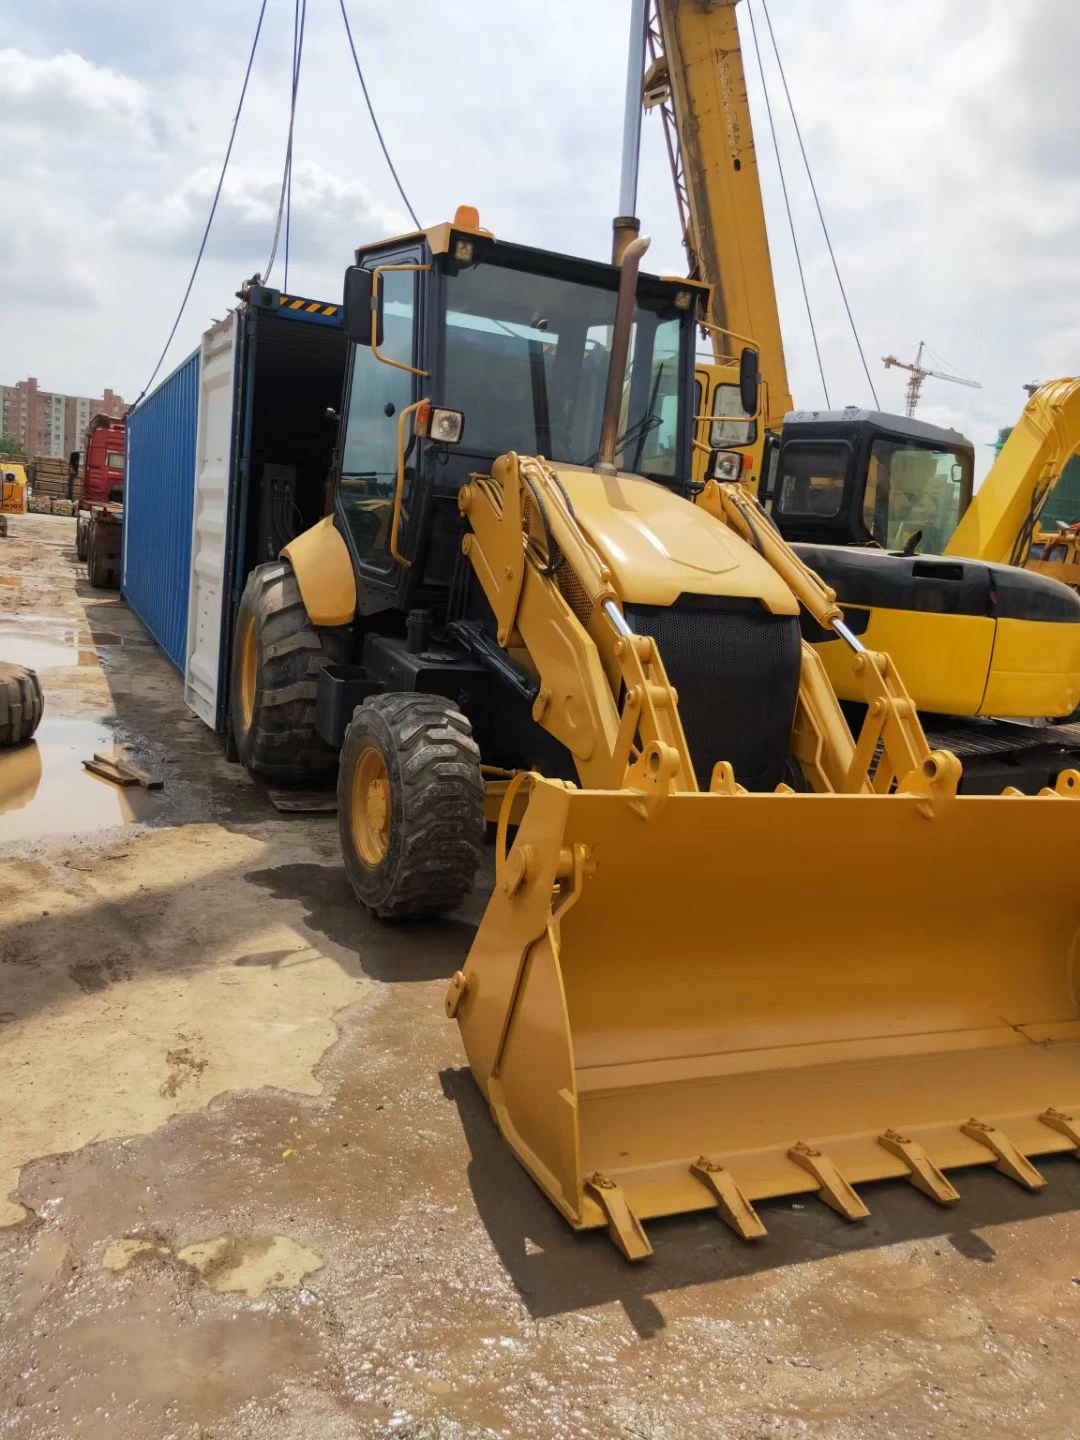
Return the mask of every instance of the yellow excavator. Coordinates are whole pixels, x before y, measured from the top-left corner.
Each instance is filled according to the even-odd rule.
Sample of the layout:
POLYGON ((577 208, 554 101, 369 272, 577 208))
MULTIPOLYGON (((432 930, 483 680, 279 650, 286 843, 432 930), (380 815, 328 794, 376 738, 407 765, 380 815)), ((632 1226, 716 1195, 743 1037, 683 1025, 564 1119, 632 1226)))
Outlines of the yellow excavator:
MULTIPOLYGON (((702 393, 733 395, 735 342, 757 349, 762 380, 760 427, 725 435, 702 406, 696 475, 750 480, 780 533, 836 593, 851 629, 869 646, 893 655, 936 743, 956 751, 965 761, 964 789, 991 793, 1010 784, 1037 791, 1063 766, 1080 760, 1080 731, 1057 723, 1080 706, 1080 596, 1050 579, 1071 579, 1063 562, 1077 551, 1071 536, 1044 535, 1034 527, 1054 481, 1080 444, 1080 381, 1055 381, 1034 395, 977 495, 973 496, 974 447, 958 433, 909 418, 851 407, 840 411, 793 411, 784 358, 734 0, 639 0, 632 23, 623 166, 624 183, 636 160, 642 102, 662 115, 691 274, 712 284, 709 324, 716 364, 700 368, 702 393)), ((803 633, 815 642, 836 691, 849 706, 860 704, 849 650, 806 618, 803 633)), ((632 212, 633 185, 625 187, 621 205, 632 212)))
POLYGON ((1073 862, 1080 836, 1080 771, 1066 770, 1040 795, 959 796, 959 761, 930 747, 894 663, 853 636, 827 588, 792 552, 744 486, 709 481, 694 504, 691 479, 695 334, 707 287, 639 272, 646 239, 629 240, 618 267, 496 240, 464 206, 453 221, 360 249, 345 276, 343 315, 349 346, 330 514, 249 575, 237 616, 231 717, 238 753, 257 775, 296 779, 335 764, 343 861, 359 901, 387 919, 449 911, 474 883, 487 817, 498 814, 495 885, 466 962, 446 992, 476 1079, 511 1149, 574 1228, 606 1227, 627 1258, 648 1255, 647 1219, 709 1208, 747 1240, 765 1233, 755 1200, 811 1192, 853 1222, 868 1212, 855 1184, 900 1175, 944 1205, 958 1198, 947 1169, 988 1163, 1030 1189, 1045 1183, 1031 1157, 1080 1148, 1080 897, 1073 862), (849 647, 866 718, 853 736, 816 652, 800 638, 800 612, 849 647), (805 789, 785 783, 794 760, 805 789))

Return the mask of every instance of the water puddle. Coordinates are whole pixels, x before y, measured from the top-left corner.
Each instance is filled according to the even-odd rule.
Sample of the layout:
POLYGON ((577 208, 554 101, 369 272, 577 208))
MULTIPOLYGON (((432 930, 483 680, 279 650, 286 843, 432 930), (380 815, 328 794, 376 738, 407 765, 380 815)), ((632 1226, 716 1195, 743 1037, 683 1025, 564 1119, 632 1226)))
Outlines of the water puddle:
POLYGON ((145 637, 103 631, 91 632, 70 622, 48 623, 36 617, 20 617, 18 621, 0 621, 0 660, 21 665, 39 672, 66 667, 86 667, 109 661, 109 651, 150 648, 154 643, 145 637))
POLYGON ((149 792, 139 787, 118 787, 85 771, 81 762, 97 752, 113 753, 116 737, 107 726, 83 720, 45 718, 32 743, 0 752, 0 844, 18 840, 81 834, 122 824, 152 821, 162 807, 161 792, 149 792))

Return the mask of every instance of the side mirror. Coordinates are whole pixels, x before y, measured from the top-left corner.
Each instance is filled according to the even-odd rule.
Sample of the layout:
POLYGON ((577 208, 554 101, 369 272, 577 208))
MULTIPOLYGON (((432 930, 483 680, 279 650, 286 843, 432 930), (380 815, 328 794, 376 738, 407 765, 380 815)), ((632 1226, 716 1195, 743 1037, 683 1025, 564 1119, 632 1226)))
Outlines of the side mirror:
POLYGON ((758 398, 760 382, 759 359, 758 352, 753 347, 747 346, 741 350, 739 369, 739 389, 741 406, 748 416, 756 416, 758 409, 758 398))
POLYGON ((371 346, 374 337, 377 344, 382 342, 382 331, 381 296, 379 300, 377 315, 373 310, 374 278, 373 271, 352 265, 345 273, 343 304, 343 317, 346 336, 353 344, 371 346))

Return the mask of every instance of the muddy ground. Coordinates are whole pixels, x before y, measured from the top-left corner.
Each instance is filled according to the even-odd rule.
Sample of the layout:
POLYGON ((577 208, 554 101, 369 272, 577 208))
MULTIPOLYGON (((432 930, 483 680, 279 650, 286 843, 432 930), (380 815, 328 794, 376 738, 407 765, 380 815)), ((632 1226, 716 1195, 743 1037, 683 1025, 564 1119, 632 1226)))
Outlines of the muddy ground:
POLYGON ((398 930, 369 921, 353 903, 339 865, 333 816, 280 816, 184 707, 180 680, 118 597, 87 589, 74 559, 72 520, 16 517, 0 547, 0 656, 39 665, 48 703, 37 750, 0 759, 0 1265, 0 1435, 11 1440, 357 1437, 685 1440, 692 1437, 1076 1437, 1080 1324, 1080 1164, 1070 1156, 1039 1162, 1050 1183, 1032 1194, 989 1170, 963 1174, 961 1205, 943 1212, 903 1183, 870 1189, 871 1220, 853 1227, 813 1200, 761 1206, 770 1236, 751 1249, 708 1215, 650 1225, 656 1257, 631 1269, 602 1234, 572 1236, 496 1138, 441 1005, 446 979, 465 957, 483 896, 452 921, 398 930), (80 759, 117 745, 166 781, 161 793, 119 792, 83 772, 80 759))

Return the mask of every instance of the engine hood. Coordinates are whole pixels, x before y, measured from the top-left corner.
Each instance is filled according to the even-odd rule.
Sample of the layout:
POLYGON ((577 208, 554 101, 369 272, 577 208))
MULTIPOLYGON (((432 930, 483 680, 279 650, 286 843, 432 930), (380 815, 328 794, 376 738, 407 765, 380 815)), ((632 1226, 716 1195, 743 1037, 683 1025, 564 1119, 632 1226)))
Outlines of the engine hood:
POLYGON ((757 599, 773 614, 798 614, 798 601, 770 565, 736 534, 704 510, 661 485, 632 474, 603 476, 584 466, 552 465, 573 505, 579 523, 610 568, 621 600, 631 604, 671 606, 682 594, 757 599))

